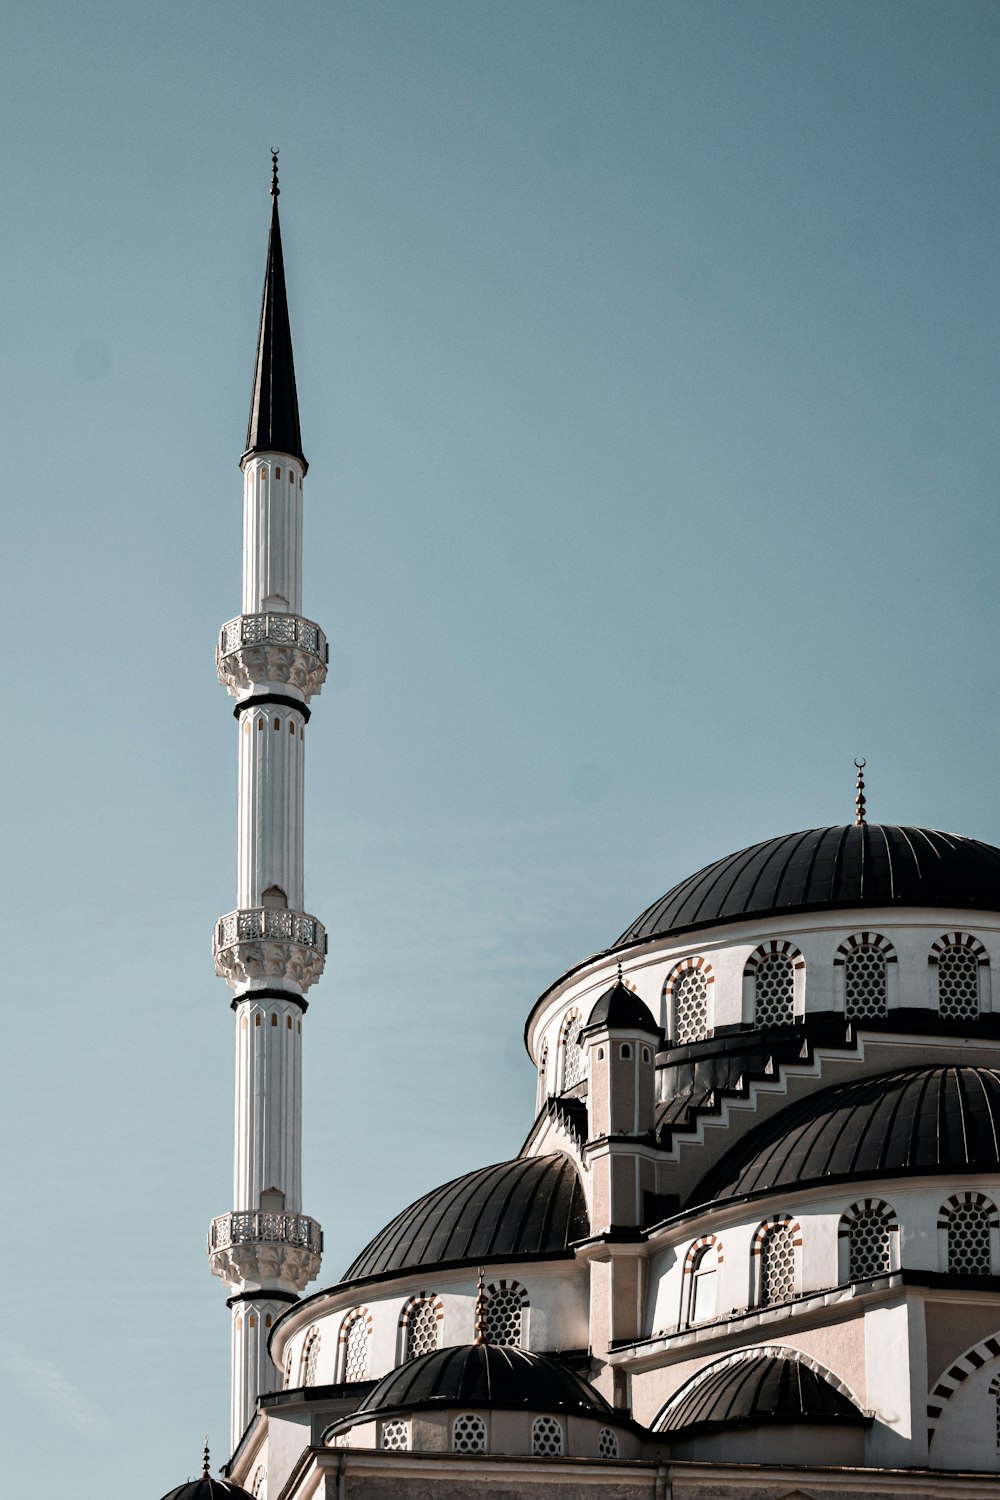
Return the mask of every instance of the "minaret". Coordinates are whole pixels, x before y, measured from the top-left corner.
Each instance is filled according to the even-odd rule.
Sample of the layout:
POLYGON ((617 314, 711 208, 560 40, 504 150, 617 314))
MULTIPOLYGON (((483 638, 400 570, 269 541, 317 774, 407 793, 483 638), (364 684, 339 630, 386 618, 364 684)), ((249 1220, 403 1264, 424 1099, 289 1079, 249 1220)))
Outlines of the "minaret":
POLYGON ((236 1024, 235 1157, 232 1211, 212 1220, 209 1239, 210 1266, 232 1291, 232 1440, 234 1448, 253 1413, 257 1395, 279 1383, 265 1347, 272 1322, 318 1272, 322 1240, 319 1224, 301 1213, 301 1039, 306 991, 323 971, 327 939, 321 922, 303 910, 304 752, 310 700, 326 679, 328 649, 320 627, 301 616, 302 494, 307 465, 302 453, 278 213, 277 153, 273 153, 271 226, 246 450, 240 462, 244 477, 242 614, 223 626, 217 650, 218 677, 237 701, 238 761, 237 908, 217 921, 214 942, 215 970, 232 987, 236 1024))

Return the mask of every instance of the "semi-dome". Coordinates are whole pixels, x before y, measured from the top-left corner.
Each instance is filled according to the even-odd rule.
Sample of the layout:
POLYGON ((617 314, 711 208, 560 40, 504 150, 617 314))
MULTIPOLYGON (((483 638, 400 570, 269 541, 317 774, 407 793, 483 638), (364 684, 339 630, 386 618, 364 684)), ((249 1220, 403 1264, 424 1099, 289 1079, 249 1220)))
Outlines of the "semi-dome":
POLYGON ((916 827, 864 824, 812 829, 764 841, 722 858, 680 882, 643 912, 620 937, 615 947, 683 930, 760 917, 824 908, 891 906, 953 907, 1000 912, 1000 849, 975 839, 916 827))
POLYGON ((397 1366, 378 1382, 344 1424, 369 1419, 373 1416, 424 1408, 459 1406, 472 1409, 484 1407, 558 1412, 607 1420, 615 1414, 603 1397, 577 1374, 551 1358, 516 1347, 472 1343, 433 1351, 397 1366))
POLYGON ((781 1111, 728 1152, 691 1195, 692 1205, 811 1185, 832 1179, 1000 1170, 1000 1070, 973 1066, 929 1066, 908 1068, 833 1086, 781 1111))
POLYGON ((707 1432, 731 1427, 770 1423, 826 1423, 863 1425, 867 1419, 850 1398, 807 1364, 791 1356, 763 1353, 726 1362, 680 1391, 656 1424, 659 1431, 686 1435, 692 1431, 707 1432))
POLYGON ((540 1157, 525 1157, 486 1167, 457 1178, 429 1192, 408 1207, 378 1233, 343 1275, 347 1282, 433 1265, 526 1258, 565 1253, 574 1241, 587 1237, 590 1231, 583 1187, 573 1163, 563 1154, 540 1157))

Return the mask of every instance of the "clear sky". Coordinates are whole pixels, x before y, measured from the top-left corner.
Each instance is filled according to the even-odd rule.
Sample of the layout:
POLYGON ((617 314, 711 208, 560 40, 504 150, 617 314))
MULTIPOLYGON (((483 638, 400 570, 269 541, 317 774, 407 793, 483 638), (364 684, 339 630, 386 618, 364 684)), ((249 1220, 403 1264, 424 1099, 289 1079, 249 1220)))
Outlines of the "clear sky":
POLYGON ((269 147, 281 147, 283 231, 307 459, 305 608, 330 634, 333 666, 308 741, 307 905, 329 925, 330 959, 305 1025, 305 1208, 325 1226, 327 1281, 405 1203, 445 1178, 515 1153, 530 1123, 535 1089, 520 1037, 531 1002, 563 968, 611 941, 645 905, 701 864, 762 837, 851 818, 854 755, 868 756, 871 821, 923 823, 1000 842, 997 782, 998 8, 995 3, 790 0, 345 0, 150 4, 7 0, 3 44, 2 388, 8 453, 4 486, 4 1178, 3 1494, 153 1500, 195 1471, 205 1431, 222 1459, 228 1430, 228 1313, 203 1251, 209 1217, 230 1208, 233 1043, 229 993, 211 972, 211 926, 234 902, 236 728, 212 663, 216 629, 240 607, 240 470, 267 233, 269 147))

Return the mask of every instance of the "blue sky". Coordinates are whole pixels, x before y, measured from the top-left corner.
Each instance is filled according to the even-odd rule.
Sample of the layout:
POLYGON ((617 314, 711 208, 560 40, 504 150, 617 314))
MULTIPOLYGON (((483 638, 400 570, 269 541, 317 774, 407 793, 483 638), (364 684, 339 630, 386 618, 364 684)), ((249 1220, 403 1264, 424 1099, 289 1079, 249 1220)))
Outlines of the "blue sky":
POLYGON ((211 925, 234 901, 235 725, 211 664, 216 631, 239 608, 240 471, 267 230, 269 147, 281 147, 283 225, 308 476, 305 608, 329 633, 334 664, 309 739, 307 898, 330 931, 331 957, 306 1023, 305 1206, 325 1227, 327 1280, 406 1202, 451 1175, 515 1153, 530 1123, 534 1089, 520 1034, 531 1001, 563 968, 608 943, 655 897, 699 865, 759 837, 851 818, 854 755, 868 756, 871 820, 924 823, 1000 842, 996 586, 998 11, 994 4, 437 0, 167 6, 9 2, 4 37, 3 398, 7 419, 4 769, 6 975, 4 1408, 19 1439, 0 1458, 5 1493, 153 1500, 196 1469, 204 1432, 221 1458, 228 1424, 228 1315, 202 1249, 209 1217, 230 1207, 233 1057, 228 993, 210 970, 211 925))

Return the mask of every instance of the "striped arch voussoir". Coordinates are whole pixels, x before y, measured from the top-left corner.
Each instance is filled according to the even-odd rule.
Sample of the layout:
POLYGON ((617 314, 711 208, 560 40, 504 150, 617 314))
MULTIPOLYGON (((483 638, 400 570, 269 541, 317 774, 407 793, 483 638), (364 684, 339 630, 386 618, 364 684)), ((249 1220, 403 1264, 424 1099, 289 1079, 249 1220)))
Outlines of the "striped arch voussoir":
POLYGON ((771 1217, 759 1225, 755 1233, 752 1248, 752 1254, 757 1257, 761 1254, 763 1242, 768 1233, 775 1229, 785 1227, 792 1233, 793 1243, 796 1247, 802 1245, 802 1234, 800 1226, 790 1215, 785 1214, 771 1217))
POLYGON ((956 948, 967 949, 973 953, 980 966, 988 966, 989 956, 984 945, 973 935, 957 932, 944 934, 932 944, 927 960, 930 965, 937 965, 943 951, 956 948))
POLYGON ((937 1223, 938 1229, 948 1229, 952 1214, 958 1209, 970 1206, 987 1210, 990 1228, 1000 1228, 1000 1215, 995 1204, 984 1193, 977 1191, 966 1191, 952 1195, 940 1208, 937 1223))
POLYGON ((886 963, 897 963, 897 955, 892 943, 882 935, 874 932, 860 932, 850 936, 837 948, 834 963, 835 967, 843 966, 850 955, 862 948, 875 949, 883 955, 886 963))
POLYGON ((890 1221, 886 1227, 890 1233, 898 1233, 899 1228, 894 1209, 887 1201, 877 1198, 868 1198, 854 1202, 842 1215, 838 1231, 838 1238, 846 1238, 849 1234, 851 1226, 859 1216, 875 1212, 890 1221))
POLYGON ((968 1350, 945 1372, 929 1394, 927 1407, 928 1437, 932 1437, 947 1402, 966 1379, 991 1361, 1000 1357, 1000 1332, 987 1338, 968 1350))
POLYGON ((759 945, 750 956, 747 961, 743 972, 745 977, 752 977, 759 963, 764 959, 774 954, 784 955, 791 959, 795 970, 804 969, 805 961, 801 953, 794 944, 787 940, 773 939, 759 945))
POLYGON ((682 975, 692 970, 700 971, 707 985, 715 983, 715 977, 711 966, 701 955, 689 957, 676 964, 670 972, 665 983, 663 994, 668 999, 672 997, 675 985, 682 975))
POLYGON ((444 1317, 444 1310, 443 1303, 440 1298, 433 1294, 422 1291, 410 1297, 402 1309, 399 1320, 399 1328, 408 1326, 411 1316, 418 1306, 425 1304, 431 1304, 437 1321, 442 1321, 444 1317))
POLYGON ((560 1031, 560 1042, 564 1045, 568 1034, 574 1022, 581 1020, 581 1012, 574 1006, 564 1018, 560 1031))
POLYGON ((341 1326, 339 1337, 339 1343, 345 1343, 352 1327, 359 1321, 363 1320, 366 1324, 366 1335, 370 1337, 373 1321, 372 1315, 366 1307, 357 1307, 346 1316, 341 1326))
POLYGON ((516 1295, 520 1298, 521 1308, 527 1307, 529 1303, 528 1293, 524 1287, 516 1280, 507 1281, 505 1278, 488 1285, 484 1289, 487 1297, 492 1297, 504 1292, 516 1295))
POLYGON ((717 1254, 717 1261, 720 1266, 724 1261, 724 1253, 723 1244, 715 1234, 700 1237, 692 1243, 687 1252, 684 1263, 684 1275, 688 1274, 691 1270, 695 1260, 700 1251, 708 1247, 714 1247, 717 1254))

